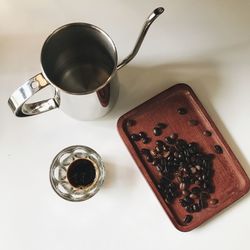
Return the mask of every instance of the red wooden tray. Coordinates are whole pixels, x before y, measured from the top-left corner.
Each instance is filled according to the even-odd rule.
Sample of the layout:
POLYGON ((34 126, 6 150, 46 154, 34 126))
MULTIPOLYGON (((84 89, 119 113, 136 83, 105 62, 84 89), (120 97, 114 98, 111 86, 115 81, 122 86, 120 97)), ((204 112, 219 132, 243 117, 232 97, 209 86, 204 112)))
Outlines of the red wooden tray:
POLYGON ((154 97, 142 104, 120 117, 117 124, 120 135, 143 175, 154 192, 172 222, 179 231, 189 231, 197 227, 228 206, 237 200, 248 192, 250 188, 250 181, 237 159, 214 123, 191 88, 185 84, 177 84, 154 97), (223 154, 216 154, 213 163, 214 173, 213 180, 215 188, 215 193, 211 195, 220 201, 214 206, 209 206, 200 212, 192 214, 193 219, 187 226, 183 222, 183 218, 187 213, 176 200, 173 204, 167 204, 156 186, 159 182, 159 174, 151 164, 147 162, 140 152, 141 148, 151 148, 155 145, 155 141, 163 138, 174 132, 178 133, 179 137, 189 142, 193 141, 198 143, 206 153, 214 153, 214 145, 219 144, 223 149, 223 154), (130 135, 134 133, 138 133, 142 131, 146 132, 153 140, 148 144, 144 144, 140 141, 134 142, 130 139, 130 135), (168 124, 167 128, 163 130, 162 136, 153 136, 153 129, 158 122, 162 122, 168 124), (185 107, 189 112, 185 115, 179 115, 177 109, 181 107, 185 107), (200 123, 196 126, 190 126, 187 122, 191 119, 196 119, 200 123), (206 130, 212 131, 212 136, 206 138, 202 133, 206 130), (136 124, 128 127, 127 124, 128 119, 136 120, 136 124))

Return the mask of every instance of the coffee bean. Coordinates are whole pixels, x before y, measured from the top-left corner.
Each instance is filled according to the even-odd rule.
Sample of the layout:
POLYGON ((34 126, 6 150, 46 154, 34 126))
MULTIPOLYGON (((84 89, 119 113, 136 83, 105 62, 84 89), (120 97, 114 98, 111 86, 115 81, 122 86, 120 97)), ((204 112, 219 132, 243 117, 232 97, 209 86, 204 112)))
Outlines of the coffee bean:
POLYGON ((206 192, 201 192, 200 194, 200 198, 204 200, 205 200, 209 199, 210 195, 206 192))
POLYGON ((187 190, 183 190, 182 193, 183 196, 187 196, 191 193, 187 190))
POLYGON ((195 154, 199 152, 199 145, 197 143, 191 142, 193 143, 188 144, 189 149, 188 150, 191 154, 195 154))
POLYGON ((197 165, 195 167, 199 172, 201 170, 201 166, 197 165))
POLYGON ((214 188, 212 184, 210 183, 204 182, 206 183, 203 183, 202 187, 204 191, 206 191, 210 193, 214 193, 214 188))
POLYGON ((176 157, 177 158, 179 154, 180 153, 176 151, 175 153, 174 151, 174 157, 176 157))
POLYGON ((195 194, 192 193, 188 196, 193 199, 197 199, 199 197, 195 194))
POLYGON ((195 194, 199 194, 201 191, 202 190, 198 187, 193 187, 191 190, 192 193, 195 194))
POLYGON ((184 207, 186 211, 186 212, 191 213, 195 212, 194 211, 192 207, 193 206, 187 206, 185 207, 184 207))
POLYGON ((162 154, 163 157, 166 158, 170 155, 170 152, 168 151, 164 151, 162 154))
POLYGON ((172 133, 169 137, 174 140, 176 140, 178 138, 178 134, 176 133, 172 133))
POLYGON ((214 205, 218 203, 218 199, 211 199, 210 201, 209 199, 209 204, 212 205, 214 205))
POLYGON ((150 138, 146 137, 142 138, 142 143, 144 144, 148 144, 150 142, 150 138))
POLYGON ((207 203, 205 199, 200 198, 198 202, 199 205, 201 209, 203 209, 207 207, 207 203))
POLYGON ((147 138, 147 134, 144 132, 139 132, 139 134, 138 135, 142 138, 147 138))
POLYGON ((209 131, 207 130, 206 129, 203 133, 204 136, 209 137, 213 134, 209 131))
POLYGON ((154 127, 153 130, 154 135, 157 136, 158 136, 162 134, 162 132, 161 128, 157 127, 154 127))
POLYGON ((136 124, 135 120, 129 119, 126 121, 126 126, 129 127, 134 126, 136 124))
POLYGON ((185 190, 186 188, 186 184, 182 182, 179 184, 180 191, 181 190, 185 190))
POLYGON ((189 120, 188 124, 191 126, 196 126, 200 123, 196 120, 192 119, 190 120, 189 120))
POLYGON ((182 207, 186 207, 190 204, 183 199, 180 199, 179 202, 182 207))
POLYGON ((187 146, 188 145, 186 141, 182 139, 178 139, 176 143, 176 146, 180 146, 182 148, 180 149, 185 149, 187 146))
POLYGON ((153 162, 153 157, 151 155, 147 155, 146 158, 147 161, 149 162, 153 162))
POLYGON ((158 123, 157 126, 158 127, 161 129, 165 129, 167 126, 167 124, 163 123, 158 123))
POLYGON ((142 138, 137 134, 133 134, 129 137, 134 141, 138 141, 142 138))
POLYGON ((183 220, 184 225, 185 224, 188 224, 192 221, 193 217, 193 216, 188 214, 188 215, 185 216, 183 220))
POLYGON ((189 196, 185 196, 183 200, 185 201, 183 202, 185 202, 189 205, 193 204, 194 203, 193 198, 192 200, 189 196))
POLYGON ((223 149, 220 147, 222 146, 216 145, 214 147, 216 153, 218 154, 222 154, 223 153, 223 149))
MULTIPOLYGON (((179 176, 177 176, 176 179, 178 183, 181 183, 182 182, 182 178, 179 176)), ((176 177, 176 172, 175 175, 176 177)))
POLYGON ((165 145, 166 144, 162 141, 161 140, 157 140, 156 143, 157 146, 164 147, 165 145))
POLYGON ((194 167, 191 167, 190 169, 192 174, 195 174, 197 171, 198 170, 194 167))
POLYGON ((157 149, 152 149, 151 148, 150 153, 152 156, 155 156, 159 153, 155 150, 157 149))
POLYGON ((176 149, 174 146, 170 146, 169 149, 170 153, 175 154, 173 153, 177 150, 176 149))
POLYGON ((169 204, 173 202, 174 198, 172 194, 169 192, 168 192, 165 197, 165 201, 169 204))
POLYGON ((157 146, 156 145, 155 150, 159 153, 163 152, 163 147, 159 146, 157 146))
POLYGON ((157 166, 159 163, 159 159, 154 159, 152 163, 153 166, 157 166))
POLYGON ((145 155, 150 155, 150 150, 145 148, 142 148, 141 151, 142 154, 145 155))
POLYGON ((174 139, 169 136, 165 138, 166 142, 169 144, 175 144, 176 140, 175 142, 175 139, 174 139))
POLYGON ((195 212, 199 212, 201 209, 197 203, 196 203, 192 205, 193 211, 195 212))
POLYGON ((180 108, 178 108, 177 111, 180 115, 184 115, 187 114, 187 109, 186 109, 182 107, 180 108))

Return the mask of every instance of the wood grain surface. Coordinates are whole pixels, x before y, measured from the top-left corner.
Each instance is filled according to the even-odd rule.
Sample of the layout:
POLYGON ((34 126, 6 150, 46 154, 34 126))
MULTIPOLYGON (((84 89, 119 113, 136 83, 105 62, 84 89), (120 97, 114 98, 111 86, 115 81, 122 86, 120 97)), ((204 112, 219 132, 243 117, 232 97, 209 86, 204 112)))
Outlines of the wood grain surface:
POLYGON ((249 191, 250 185, 250 181, 239 162, 220 132, 204 108, 191 88, 186 84, 177 84, 166 90, 142 104, 120 117, 117 124, 118 130, 122 139, 127 147, 134 160, 172 222, 179 231, 189 231, 197 227, 237 200, 249 191), (153 165, 147 162, 140 152, 141 148, 153 148, 156 140, 162 139, 172 133, 178 133, 179 137, 189 142, 197 142, 201 147, 204 153, 212 153, 216 155, 213 161, 214 174, 213 179, 215 187, 215 192, 210 196, 219 200, 218 204, 211 206, 197 213, 193 213, 193 219, 190 224, 184 225, 183 219, 187 213, 180 205, 177 198, 172 205, 167 204, 159 191, 157 187, 160 177, 158 172, 153 165), (135 142, 130 139, 130 134, 142 132, 146 132, 151 139, 150 144, 143 144, 141 141, 135 142), (153 136, 153 129, 158 122, 162 122, 168 124, 167 128, 163 130, 163 134, 159 136, 153 136), (217 144, 223 148, 223 154, 215 154, 213 146, 217 144), (186 115, 179 115, 177 109, 181 107, 185 107, 188 112, 186 115), (191 126, 188 122, 191 118, 199 121, 198 126, 191 126), (129 118, 136 121, 135 125, 129 127, 125 124, 129 118), (206 137, 202 134, 206 130, 212 131, 212 136, 206 137))

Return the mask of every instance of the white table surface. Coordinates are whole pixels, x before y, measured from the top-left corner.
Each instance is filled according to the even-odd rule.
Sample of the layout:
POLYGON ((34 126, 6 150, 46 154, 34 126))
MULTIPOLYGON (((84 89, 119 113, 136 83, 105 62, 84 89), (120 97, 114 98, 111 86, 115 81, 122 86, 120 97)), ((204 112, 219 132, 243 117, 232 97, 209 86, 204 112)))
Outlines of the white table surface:
POLYGON ((163 1, 123 0, 90 1, 84 0, 74 1, 62 0, 58 1, 44 0, 0 0, 0 132, 1 157, 0 176, 1 203, 0 208, 0 249, 15 250, 38 250, 51 249, 55 250, 78 249, 183 249, 187 250, 202 249, 249 249, 250 213, 250 199, 248 195, 204 225, 189 233, 178 232, 173 226, 127 151, 116 130, 117 119, 127 111, 177 82, 186 82, 191 85, 239 159, 248 175, 250 175, 250 64, 250 0, 173 0, 163 1), (105 118, 91 122, 82 122, 71 119, 58 109, 39 116, 27 118, 15 118, 7 104, 7 99, 14 90, 32 76, 40 71, 39 59, 41 46, 48 35, 56 28, 66 23, 79 21, 92 23, 104 29, 113 39, 117 46, 120 60, 128 54, 133 46, 144 20, 153 9, 162 5, 167 10, 152 26, 136 59, 119 72, 121 87, 120 97, 116 106, 105 118), (88 145, 96 150, 104 158, 107 174, 105 184, 98 194, 86 202, 72 203, 62 199, 54 193, 49 182, 49 166, 54 156, 63 148, 75 144, 88 145))

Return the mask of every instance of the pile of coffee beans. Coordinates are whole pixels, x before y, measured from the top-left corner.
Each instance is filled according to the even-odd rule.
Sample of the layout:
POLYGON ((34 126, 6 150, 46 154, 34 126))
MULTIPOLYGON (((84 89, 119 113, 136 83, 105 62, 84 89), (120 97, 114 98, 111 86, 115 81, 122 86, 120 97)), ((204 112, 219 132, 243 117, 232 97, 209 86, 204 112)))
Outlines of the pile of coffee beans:
MULTIPOLYGON (((179 199, 179 204, 185 209, 187 213, 194 213, 206 208, 208 204, 215 205, 218 201, 215 199, 210 199, 210 195, 214 192, 215 188, 213 182, 213 159, 214 155, 204 153, 198 144, 194 142, 189 143, 183 139, 178 138, 178 133, 173 133, 161 140, 157 140, 154 148, 150 149, 143 148, 141 152, 144 156, 147 162, 151 164, 159 171, 161 178, 158 188, 167 203, 172 204, 177 199, 179 199)), ((189 215, 188 219, 184 219, 185 223, 191 219, 189 215)))
MULTIPOLYGON (((160 138, 163 133, 163 130, 169 126, 161 122, 155 125, 152 130, 152 133, 157 139, 153 148, 142 148, 141 153, 146 161, 154 167, 159 173, 161 178, 157 188, 164 198, 167 204, 173 204, 176 200, 179 204, 187 213, 183 220, 183 224, 189 224, 194 217, 190 214, 199 212, 209 206, 213 206, 217 204, 218 200, 212 197, 215 190, 213 179, 214 170, 213 169, 213 161, 214 155, 205 153, 197 142, 188 142, 178 136, 178 133, 172 133, 167 136, 160 138)), ((130 137, 132 141, 136 142, 141 140, 145 145, 153 140, 149 137, 146 132, 139 132, 141 133, 131 135, 130 137)), ((224 153, 220 145, 214 145, 214 149, 215 153, 220 154, 224 153)), ((182 107, 176 111, 181 115, 187 114, 188 110, 182 107)), ((197 126, 200 122, 192 119, 187 122, 191 126, 197 126)), ((203 133, 204 137, 209 137, 213 134, 206 129, 203 133)), ((131 120, 129 122, 129 126, 133 126, 136 122, 131 120)))

